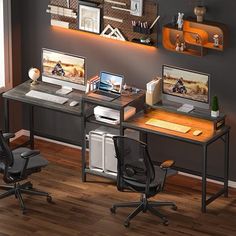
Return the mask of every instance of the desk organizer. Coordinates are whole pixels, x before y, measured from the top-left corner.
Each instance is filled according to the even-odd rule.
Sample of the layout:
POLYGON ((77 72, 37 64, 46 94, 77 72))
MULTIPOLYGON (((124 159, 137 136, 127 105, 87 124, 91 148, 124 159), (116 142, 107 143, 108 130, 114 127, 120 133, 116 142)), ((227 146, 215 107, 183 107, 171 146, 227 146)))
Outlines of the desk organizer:
MULTIPOLYGON (((109 0, 84 1, 78 0, 50 0, 48 6, 47 13, 51 14, 51 25, 76 30, 81 30, 79 24, 79 20, 82 16, 79 16, 79 4, 83 6, 92 6, 101 9, 100 14, 100 27, 94 33, 109 38, 138 43, 147 45, 152 46, 157 46, 157 22, 151 30, 147 27, 150 27, 158 16, 158 4, 156 0, 143 0, 143 12, 142 16, 131 15, 130 10, 131 0, 121 0, 117 1, 109 0), (150 42, 139 41, 144 35, 148 35, 150 42), (140 23, 141 22, 145 22, 145 27, 134 26, 134 22, 140 23)), ((87 30, 82 30, 83 31, 89 31, 87 30)))

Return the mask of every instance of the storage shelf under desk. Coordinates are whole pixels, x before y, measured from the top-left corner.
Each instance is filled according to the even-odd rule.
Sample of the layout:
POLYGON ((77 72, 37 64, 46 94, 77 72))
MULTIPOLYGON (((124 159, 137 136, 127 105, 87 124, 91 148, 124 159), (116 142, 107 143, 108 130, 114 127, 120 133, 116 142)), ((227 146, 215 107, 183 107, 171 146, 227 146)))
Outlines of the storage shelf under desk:
POLYGON ((100 125, 105 126, 116 129, 120 129, 120 124, 115 125, 113 124, 108 123, 96 120, 95 116, 94 115, 90 115, 90 116, 86 118, 86 122, 87 122, 100 125))
POLYGON ((90 174, 112 179, 117 179, 111 174, 94 170, 88 168, 86 164, 86 157, 87 159, 86 150, 86 134, 87 136, 86 127, 86 123, 91 123, 99 125, 104 126, 118 130, 117 134, 124 135, 125 128, 121 125, 124 120, 124 109, 128 106, 132 106, 136 107, 136 111, 138 112, 143 109, 144 105, 145 92, 142 90, 139 92, 134 94, 126 95, 122 95, 118 98, 114 100, 109 102, 94 98, 86 94, 83 97, 82 108, 82 112, 84 115, 82 118, 82 124, 81 129, 83 133, 82 137, 82 181, 85 182, 86 180, 86 174, 90 174), (107 123, 100 121, 96 120, 92 110, 96 106, 101 106, 113 109, 119 111, 120 123, 116 125, 107 123), (89 106, 89 110, 86 110, 88 107, 89 106))

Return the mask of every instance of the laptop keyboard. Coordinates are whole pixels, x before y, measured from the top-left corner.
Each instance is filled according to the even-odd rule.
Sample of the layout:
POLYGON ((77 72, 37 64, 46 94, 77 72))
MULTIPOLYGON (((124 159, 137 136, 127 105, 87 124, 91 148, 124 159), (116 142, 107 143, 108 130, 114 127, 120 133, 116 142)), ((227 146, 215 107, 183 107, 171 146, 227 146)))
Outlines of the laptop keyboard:
POLYGON ((115 98, 120 97, 118 95, 110 93, 105 92, 100 90, 97 90, 93 93, 100 95, 108 97, 115 98))

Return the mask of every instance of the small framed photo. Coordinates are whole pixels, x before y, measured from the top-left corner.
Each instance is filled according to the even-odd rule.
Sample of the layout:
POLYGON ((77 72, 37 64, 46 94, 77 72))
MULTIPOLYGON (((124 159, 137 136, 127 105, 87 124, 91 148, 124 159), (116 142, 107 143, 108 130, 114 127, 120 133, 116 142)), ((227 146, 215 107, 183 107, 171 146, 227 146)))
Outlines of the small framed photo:
POLYGON ((100 34, 101 24, 101 8, 97 7, 99 6, 84 4, 79 4, 78 7, 78 26, 79 30, 81 30, 93 33, 100 34))

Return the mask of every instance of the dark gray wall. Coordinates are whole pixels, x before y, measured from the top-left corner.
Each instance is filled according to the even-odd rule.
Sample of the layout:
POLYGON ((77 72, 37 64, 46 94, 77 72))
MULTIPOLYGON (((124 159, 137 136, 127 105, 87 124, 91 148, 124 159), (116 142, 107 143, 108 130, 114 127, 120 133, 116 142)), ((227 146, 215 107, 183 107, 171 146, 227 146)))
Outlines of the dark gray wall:
MULTIPOLYGON (((236 135, 236 107, 235 103, 236 97, 235 89, 236 83, 235 77, 236 45, 236 30, 234 9, 236 9, 236 2, 231 0, 209 0, 205 2, 209 10, 206 18, 224 23, 228 26, 230 38, 229 47, 224 53, 216 52, 211 52, 206 56, 202 58, 194 57, 172 53, 163 49, 160 42, 158 49, 145 47, 108 40, 95 36, 91 36, 72 31, 61 30, 50 27, 50 16, 45 13, 49 0, 21 0, 22 30, 22 81, 27 80, 27 70, 32 66, 40 67, 40 58, 41 48, 44 47, 63 51, 84 56, 87 58, 88 72, 88 77, 99 73, 100 70, 107 70, 116 73, 121 73, 125 75, 126 81, 129 84, 144 88, 146 83, 157 75, 161 75, 161 68, 162 64, 167 64, 209 73, 212 75, 211 88, 211 92, 218 95, 222 111, 228 114, 227 123, 232 126, 230 152, 231 156, 230 167, 230 176, 232 180, 236 180, 236 147, 235 143, 236 135)), ((150 146, 152 154, 164 158, 166 153, 168 158, 176 158, 177 165, 195 168, 200 168, 200 150, 194 147, 187 145, 180 145, 176 142, 168 141, 152 137, 150 140, 150 146), (154 143, 156 144, 161 143, 158 148, 153 149, 154 143)), ((81 120, 43 110, 37 111, 38 121, 36 125, 37 128, 46 132, 73 139, 79 139, 79 130, 77 127, 81 120)), ((160 25, 170 21, 173 15, 180 11, 185 13, 185 15, 192 15, 196 1, 186 0, 160 0, 160 12, 161 18, 160 25)), ((221 144, 211 147, 211 157, 209 163, 211 173, 219 172, 222 166, 221 160, 216 154, 221 144)), ((24 127, 27 128, 27 117, 25 117, 24 127)), ((161 35, 159 41, 161 42, 161 35)))

